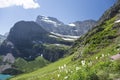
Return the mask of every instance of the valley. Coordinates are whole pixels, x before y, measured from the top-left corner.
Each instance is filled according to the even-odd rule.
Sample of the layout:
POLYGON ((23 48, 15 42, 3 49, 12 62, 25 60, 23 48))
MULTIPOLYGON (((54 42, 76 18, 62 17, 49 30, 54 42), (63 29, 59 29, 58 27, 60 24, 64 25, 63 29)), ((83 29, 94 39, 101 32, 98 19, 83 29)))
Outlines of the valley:
POLYGON ((120 26, 119 28, 120 24, 119 22, 116 23, 117 20, 119 20, 119 12, 115 11, 117 12, 111 17, 116 9, 116 7, 118 11, 120 9, 118 4, 120 3, 119 0, 114 6, 109 9, 109 11, 106 11, 103 18, 100 18, 102 19, 102 23, 100 19, 99 21, 99 24, 96 26, 86 34, 80 37, 73 45, 70 49, 69 54, 71 54, 71 56, 66 57, 60 60, 45 67, 31 73, 21 75, 11 79, 12 80, 33 80, 31 79, 38 80, 116 80, 120 79, 119 70, 120 67, 119 60, 113 61, 109 58, 112 56, 119 53, 120 35, 119 36, 120 26), (110 17, 106 17, 106 15, 109 16, 110 17), (108 13, 112 13, 110 14, 108 15, 108 13))
POLYGON ((22 20, 15 23, 12 27, 7 35, 0 35, 0 71, 1 75, 0 76, 0 80, 119 80, 120 78, 120 0, 118 0, 114 2, 114 4, 108 9, 107 9, 97 21, 95 20, 90 19, 81 21, 74 21, 68 24, 61 21, 54 17, 39 15, 37 17, 35 21, 26 21, 22 20))
MULTIPOLYGON (((53 28, 53 32, 49 31, 44 25, 45 25, 50 26, 48 25, 52 25, 51 28, 53 27, 54 24, 50 22, 41 22, 39 25, 38 22, 30 21, 20 21, 14 24, 14 25, 10 30, 9 34, 5 38, 1 37, 2 41, 0 47, 1 63, 0 72, 4 74, 17 75, 23 73, 31 72, 38 69, 48 65, 52 63, 53 62, 58 61, 59 59, 69 55, 69 50, 73 44, 75 40, 77 40, 80 36, 84 34, 93 27, 95 27, 91 25, 95 25, 95 21, 89 21, 85 20, 87 21, 80 22, 80 24, 75 24, 78 26, 74 26, 74 28, 78 28, 82 29, 79 25, 83 25, 85 26, 83 29, 84 29, 87 31, 80 30, 82 31, 77 31, 80 33, 79 36, 73 32, 70 32, 74 35, 66 33, 65 31, 69 31, 72 30, 70 26, 69 27, 70 30, 67 30, 68 25, 64 25, 58 26, 56 27, 62 30, 58 30, 56 29, 55 33, 54 30, 56 28, 53 28), (63 27, 65 27, 67 28, 64 28, 64 32, 60 33, 59 32, 59 31, 63 31, 63 27), (43 25, 41 24, 43 23, 45 24, 43 25)), ((61 22, 56 19, 51 17, 47 17, 49 18, 58 24, 61 22)), ((41 16, 43 17, 41 18, 47 18, 45 17, 41 16)), ((62 21, 61 24, 63 24, 62 21)))

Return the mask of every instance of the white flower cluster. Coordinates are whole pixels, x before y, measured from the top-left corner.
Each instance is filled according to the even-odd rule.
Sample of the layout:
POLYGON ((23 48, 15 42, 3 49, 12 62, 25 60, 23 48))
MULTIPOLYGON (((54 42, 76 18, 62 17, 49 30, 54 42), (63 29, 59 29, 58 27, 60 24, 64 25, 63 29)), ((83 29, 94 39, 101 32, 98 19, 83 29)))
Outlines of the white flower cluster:
POLYGON ((98 58, 99 57, 96 57, 96 61, 98 58))
POLYGON ((80 67, 76 67, 76 71, 80 70, 81 68, 80 67))
POLYGON ((102 58, 106 55, 102 54, 102 58))
POLYGON ((118 47, 117 51, 119 51, 120 49, 118 47))
POLYGON ((65 80, 68 79, 68 76, 65 76, 64 78, 65 80))
POLYGON ((85 66, 85 60, 82 60, 81 62, 82 66, 85 66))
POLYGON ((60 74, 57 75, 59 79, 60 75, 60 74))
POLYGON ((58 67, 60 71, 66 69, 66 68, 67 67, 65 63, 63 66, 60 66, 58 67))

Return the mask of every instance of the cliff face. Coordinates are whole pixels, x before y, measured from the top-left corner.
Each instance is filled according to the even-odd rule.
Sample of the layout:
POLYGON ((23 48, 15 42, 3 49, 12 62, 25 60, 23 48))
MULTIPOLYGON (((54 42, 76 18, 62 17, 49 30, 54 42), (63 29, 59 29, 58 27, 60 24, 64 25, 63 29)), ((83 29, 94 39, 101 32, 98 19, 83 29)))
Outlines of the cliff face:
POLYGON ((37 24, 34 22, 29 22, 21 21, 17 23, 12 27, 14 28, 11 28, 10 32, 7 38, 3 43, 1 46, 1 54, 6 54, 11 52, 16 57, 18 56, 23 57, 23 56, 25 57, 25 55, 27 55, 26 57, 29 56, 31 55, 27 54, 28 53, 27 50, 27 48, 29 52, 29 49, 31 53, 32 52, 31 50, 34 43, 33 42, 33 41, 37 41, 41 43, 46 42, 47 42, 48 39, 45 40, 46 37, 49 33, 43 29, 37 24), (23 51, 25 50, 26 54, 25 54, 24 53, 23 51))
POLYGON ((65 24, 57 19, 52 17, 41 16, 39 15, 36 20, 36 24, 37 23, 43 28, 49 32, 60 33, 58 34, 67 35, 76 36, 80 36, 86 33, 87 31, 88 33, 88 30, 92 29, 96 23, 96 21, 94 20, 90 20, 80 21, 72 22, 69 24, 65 24))
POLYGON ((43 28, 36 23, 31 21, 30 22, 25 21, 21 21, 19 22, 18 22, 12 27, 8 36, 6 40, 1 44, 0 49, 0 54, 2 55, 6 55, 8 53, 12 53, 14 57, 21 57, 28 60, 31 60, 41 55, 42 53, 43 55, 47 60, 54 61, 60 58, 61 57, 63 57, 63 54, 66 52, 61 48, 64 48, 60 46, 60 47, 55 44, 65 45, 69 45, 73 42, 66 41, 58 37, 50 37, 52 36, 56 36, 52 34, 43 29, 43 28), (50 49, 50 47, 52 47, 54 46, 56 48, 54 49, 50 49), (50 46, 48 45, 52 44, 53 46, 50 46), (57 58, 54 57, 57 55, 57 58), (49 48, 46 47, 48 47, 49 46, 49 48), (59 54, 56 54, 57 53, 59 54))
POLYGON ((31 43, 31 41, 35 40, 39 40, 39 39, 43 42, 45 42, 44 37, 45 39, 45 35, 46 37, 49 33, 42 28, 37 24, 34 22, 28 22, 23 21, 16 23, 13 28, 11 28, 10 32, 7 39, 14 43, 15 45, 19 44, 24 44, 31 43), (23 41, 27 41, 25 42, 23 43, 23 41))

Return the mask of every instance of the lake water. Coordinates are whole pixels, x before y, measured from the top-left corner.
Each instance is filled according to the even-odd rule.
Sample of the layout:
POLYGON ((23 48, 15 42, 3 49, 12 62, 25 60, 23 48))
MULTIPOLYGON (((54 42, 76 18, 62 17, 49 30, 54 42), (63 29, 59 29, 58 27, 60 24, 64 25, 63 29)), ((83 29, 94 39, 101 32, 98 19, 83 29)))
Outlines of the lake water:
POLYGON ((5 80, 11 77, 12 76, 8 75, 0 74, 0 80, 5 80))

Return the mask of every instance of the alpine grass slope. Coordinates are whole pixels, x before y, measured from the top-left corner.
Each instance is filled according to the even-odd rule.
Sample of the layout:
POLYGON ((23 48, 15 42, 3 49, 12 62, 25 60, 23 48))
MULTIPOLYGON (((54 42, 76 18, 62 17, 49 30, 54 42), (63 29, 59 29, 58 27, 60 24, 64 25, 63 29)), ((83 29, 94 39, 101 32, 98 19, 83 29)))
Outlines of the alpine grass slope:
POLYGON ((120 2, 119 0, 118 2, 113 5, 110 9, 105 12, 98 22, 98 23, 99 24, 86 34, 78 39, 71 48, 69 52, 71 55, 58 61, 47 66, 36 71, 30 73, 17 76, 10 79, 11 80, 119 80, 120 78, 120 60, 113 60, 112 61, 111 56, 118 54, 120 51, 120 21, 119 23, 120 18, 119 14, 120 6, 119 8, 120 2))

